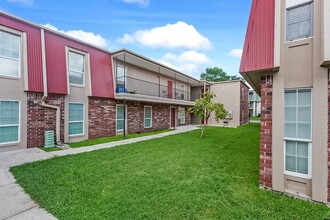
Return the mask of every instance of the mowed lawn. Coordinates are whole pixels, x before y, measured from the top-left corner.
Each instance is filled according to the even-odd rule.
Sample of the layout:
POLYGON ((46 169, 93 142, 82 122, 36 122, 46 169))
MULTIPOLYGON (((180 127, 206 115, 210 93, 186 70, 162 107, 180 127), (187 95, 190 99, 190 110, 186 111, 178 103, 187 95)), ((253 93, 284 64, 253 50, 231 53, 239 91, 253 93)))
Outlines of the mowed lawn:
POLYGON ((203 139, 199 139, 199 130, 138 143, 71 156, 59 157, 44 161, 24 165, 10 169, 17 180, 38 204, 60 219, 322 219, 330 217, 329 210, 326 206, 300 200, 264 190, 259 189, 258 184, 259 149, 259 124, 252 124, 235 129, 208 127, 203 139))

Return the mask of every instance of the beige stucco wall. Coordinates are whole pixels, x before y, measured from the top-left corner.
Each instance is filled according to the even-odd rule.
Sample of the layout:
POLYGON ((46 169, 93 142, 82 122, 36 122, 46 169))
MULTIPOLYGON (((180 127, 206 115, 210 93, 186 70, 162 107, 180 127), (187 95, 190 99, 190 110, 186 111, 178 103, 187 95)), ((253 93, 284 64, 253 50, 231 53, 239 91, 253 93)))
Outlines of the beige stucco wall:
MULTIPOLYGON (((213 102, 220 103, 224 104, 225 109, 228 111, 232 111, 233 118, 231 119, 226 119, 224 120, 228 121, 228 126, 232 127, 236 127, 240 125, 240 81, 229 81, 225 82, 217 83, 211 85, 210 87, 210 91, 216 94, 216 96, 213 100, 213 102)), ((208 122, 209 125, 224 126, 223 119, 218 122, 214 119, 214 114, 211 114, 211 115, 208 122)))
MULTIPOLYGON (((84 53, 80 51, 77 51, 71 48, 66 48, 66 53, 68 53, 68 50, 76 51, 77 52, 85 55, 85 69, 86 71, 84 77, 84 86, 71 85, 67 85, 69 86, 69 94, 65 97, 65 101, 64 120, 65 120, 64 127, 64 139, 66 143, 69 142, 74 142, 86 140, 89 138, 88 134, 89 130, 88 119, 88 106, 89 108, 88 96, 91 96, 91 89, 90 66, 89 55, 88 53, 84 53), (83 103, 84 105, 84 134, 80 135, 69 136, 69 103, 83 103)), ((68 60, 67 58, 67 62, 68 64, 68 60)))
POLYGON ((0 26, 0 29, 16 34, 21 35, 21 51, 20 58, 21 56, 20 71, 20 76, 17 78, 12 77, 0 76, 0 100, 11 100, 20 102, 20 121, 19 142, 10 144, 0 144, 0 152, 4 151, 20 149, 27 147, 27 94, 23 88, 27 88, 27 78, 26 74, 27 69, 26 44, 26 36, 24 33, 20 32, 7 28, 3 26, 0 26))
POLYGON ((310 192, 313 200, 322 202, 326 202, 327 198, 327 133, 328 103, 327 96, 328 92, 327 81, 327 69, 320 67, 322 60, 322 21, 323 1, 314 1, 314 13, 313 38, 299 40, 292 42, 286 42, 285 34, 286 26, 285 14, 286 14, 286 0, 277 0, 276 3, 281 9, 281 23, 280 68, 279 72, 274 74, 273 83, 273 135, 272 139, 273 145, 272 153, 273 159, 273 189, 279 191, 285 191, 297 193, 293 191, 302 188, 299 193, 310 192), (294 88, 312 88, 312 183, 308 180, 284 175, 284 90, 294 88))

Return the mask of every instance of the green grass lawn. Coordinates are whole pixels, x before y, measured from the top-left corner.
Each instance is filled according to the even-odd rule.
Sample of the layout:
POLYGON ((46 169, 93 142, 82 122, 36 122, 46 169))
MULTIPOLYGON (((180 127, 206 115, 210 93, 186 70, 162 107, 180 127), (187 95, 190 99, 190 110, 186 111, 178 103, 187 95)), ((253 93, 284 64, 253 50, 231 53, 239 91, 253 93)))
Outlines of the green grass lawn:
POLYGON ((260 117, 250 117, 250 120, 256 120, 260 121, 260 117))
POLYGON ((259 149, 259 124, 250 124, 236 129, 229 128, 209 127, 206 131, 203 139, 199 139, 199 130, 133 144, 76 155, 55 158, 11 168, 17 181, 37 203, 60 219, 323 219, 330 216, 327 206, 299 200, 264 190, 259 189, 258 184, 259 149))

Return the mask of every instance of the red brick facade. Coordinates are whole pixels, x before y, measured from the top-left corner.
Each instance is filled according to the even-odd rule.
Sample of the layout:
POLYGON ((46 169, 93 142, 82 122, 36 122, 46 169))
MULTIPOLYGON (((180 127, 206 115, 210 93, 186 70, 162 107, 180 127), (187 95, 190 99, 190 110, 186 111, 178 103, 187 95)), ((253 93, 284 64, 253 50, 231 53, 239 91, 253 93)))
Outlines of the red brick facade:
POLYGON ((263 76, 261 79, 261 114, 260 137, 260 169, 259 182, 260 186, 272 188, 272 86, 272 76, 263 76))
POLYGON ((249 89, 242 81, 240 84, 240 125, 243 125, 248 123, 249 121, 249 89))
MULTIPOLYGON (((27 97, 27 148, 42 146, 44 145, 44 132, 48 130, 53 130, 55 134, 56 126, 56 109, 48 108, 41 106, 42 98, 42 93, 34 93, 28 92, 27 97)), ((64 141, 64 100, 65 96, 63 95, 49 94, 47 99, 48 103, 47 104, 56 106, 60 107, 61 111, 61 130, 60 128, 61 136, 60 138, 63 143, 64 141)))
POLYGON ((89 119, 89 138, 92 139, 103 137, 113 136, 116 135, 116 103, 117 102, 112 99, 101 98, 93 97, 89 97, 89 107, 88 111, 89 119))
POLYGON ((126 102, 127 106, 127 133, 141 133, 147 131, 165 129, 169 128, 170 124, 170 106, 166 104, 145 103, 139 102, 126 102), (152 108, 152 127, 150 128, 144 128, 144 106, 151 106, 152 108))

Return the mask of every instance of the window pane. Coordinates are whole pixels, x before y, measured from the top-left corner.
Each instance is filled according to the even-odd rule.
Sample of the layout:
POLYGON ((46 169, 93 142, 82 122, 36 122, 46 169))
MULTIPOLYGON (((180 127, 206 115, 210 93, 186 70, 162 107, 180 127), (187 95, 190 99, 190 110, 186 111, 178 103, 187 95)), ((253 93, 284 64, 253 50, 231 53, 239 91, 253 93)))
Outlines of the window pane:
POLYGON ((19 36, 2 31, 0 31, 0 56, 19 60, 20 48, 20 36, 19 36))
POLYGON ((144 120, 145 122, 144 126, 147 127, 151 127, 151 119, 146 119, 144 120))
POLYGON ((12 76, 17 77, 19 76, 19 60, 14 60, 0 57, 0 67, 1 65, 0 71, 0 75, 12 76))
POLYGON ((145 107, 145 118, 151 118, 151 107, 145 107))
POLYGON ((10 125, 19 124, 19 102, 17 101, 0 101, 0 125, 10 125))
POLYGON ((123 130, 124 128, 124 120, 122 119, 117 119, 117 124, 116 129, 119 130, 123 130))
POLYGON ((7 126, 5 127, 0 127, 0 143, 15 142, 19 141, 18 140, 18 126, 7 126))
POLYGON ((312 28, 311 15, 311 11, 312 3, 308 4, 289 9, 287 11, 287 40, 289 41, 307 37, 312 36, 312 28))
POLYGON ((69 125, 69 135, 72 135, 83 134, 83 122, 70 122, 69 125))
POLYGON ((286 156, 286 159, 285 170, 293 172, 296 172, 296 158, 292 156, 286 156))
POLYGON ((308 159, 306 158, 299 158, 298 156, 297 161, 297 172, 300 173, 304 174, 308 174, 308 159))
POLYGON ((309 106, 301 106, 299 107, 298 108, 298 121, 303 122, 311 122, 311 107, 309 106))
POLYGON ((311 106, 311 90, 309 89, 302 89, 298 91, 298 105, 304 105, 311 106))
POLYGON ((298 121, 298 125, 297 138, 306 139, 311 139, 311 123, 299 123, 298 121))
POLYGON ((308 156, 308 143, 304 142, 297 142, 297 156, 299 157, 303 157, 307 158, 308 156))
POLYGON ((292 107, 292 105, 295 106, 296 104, 296 90, 287 90, 289 91, 285 91, 285 106, 291 105, 292 107))
POLYGON ((117 106, 117 119, 124 119, 124 106, 117 106))
POLYGON ((296 108, 295 106, 291 106, 289 107, 285 107, 285 121, 288 122, 296 122, 296 108))
POLYGON ((285 132, 284 130, 284 136, 290 138, 295 138, 297 136, 296 133, 296 123, 292 123, 286 122, 284 128, 285 132))
POLYGON ((83 104, 75 103, 69 103, 69 121, 83 121, 83 104))
POLYGON ((69 83, 73 84, 82 85, 84 84, 84 75, 85 69, 84 71, 85 66, 84 61, 85 63, 85 56, 81 54, 80 54, 70 51, 69 54, 69 83))
POLYGON ((290 141, 286 141, 286 155, 295 156, 296 154, 296 142, 290 141))

